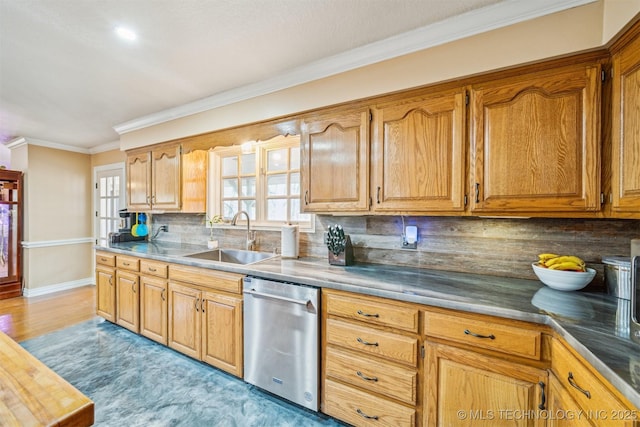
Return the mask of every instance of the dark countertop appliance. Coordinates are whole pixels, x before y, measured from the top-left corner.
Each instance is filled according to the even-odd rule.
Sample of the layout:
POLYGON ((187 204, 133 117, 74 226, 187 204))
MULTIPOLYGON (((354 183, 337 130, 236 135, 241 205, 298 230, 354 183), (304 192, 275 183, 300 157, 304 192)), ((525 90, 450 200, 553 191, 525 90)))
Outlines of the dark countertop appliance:
POLYGON ((132 241, 142 241, 146 240, 146 236, 134 236, 131 231, 133 226, 137 223, 136 219, 139 213, 135 212, 130 212, 126 209, 119 210, 120 223, 120 227, 118 232, 109 233, 109 242, 112 243, 132 241))

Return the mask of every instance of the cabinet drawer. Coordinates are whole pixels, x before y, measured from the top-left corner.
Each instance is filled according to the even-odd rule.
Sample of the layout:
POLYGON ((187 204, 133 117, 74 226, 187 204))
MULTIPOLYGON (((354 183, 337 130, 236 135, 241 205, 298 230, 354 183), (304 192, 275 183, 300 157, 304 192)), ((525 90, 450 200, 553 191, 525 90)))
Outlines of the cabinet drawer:
MULTIPOLYGON (((554 339, 552 345, 552 369, 566 392, 580 407, 585 413, 596 414, 606 414, 606 419, 600 419, 596 422, 598 426, 614 426, 633 425, 629 420, 633 420, 634 412, 629 411, 595 375, 559 341, 554 339), (611 415, 616 413, 616 419, 611 415), (627 420, 626 425, 621 421, 627 420)), ((635 411, 636 418, 639 415, 635 411)))
POLYGON ((424 331, 425 335, 506 353, 531 359, 539 360, 541 356, 541 331, 534 330, 498 323, 489 318, 484 317, 475 319, 453 315, 431 312, 425 312, 424 319, 424 331))
POLYGON ((243 275, 207 269, 173 264, 169 264, 169 279, 189 283, 206 288, 216 289, 233 293, 240 294, 242 290, 242 283, 243 275))
POLYGON ((374 424, 378 426, 415 426, 416 420, 416 410, 382 398, 377 397, 356 389, 330 380, 325 380, 325 403, 324 412, 330 415, 355 426, 369 426, 374 424))
POLYGON ((139 271, 139 267, 140 261, 138 258, 127 256, 121 255, 117 255, 116 260, 116 265, 118 269, 124 269, 134 271, 139 271))
POLYGON ((101 265, 109 266, 111 267, 115 267, 116 263, 116 258, 114 254, 102 252, 96 252, 96 264, 101 265))
POLYGON ((160 262, 141 259, 140 262, 140 272, 144 274, 155 276, 163 278, 167 278, 168 272, 168 264, 160 262))
POLYGON ((407 305, 398 305, 390 304, 360 295, 356 296, 352 296, 325 292, 324 296, 327 304, 327 312, 330 314, 362 321, 377 325, 386 326, 401 329, 412 332, 417 332, 418 326, 418 309, 407 305))
POLYGON ((412 369, 403 368, 376 360, 362 355, 354 355, 329 346, 326 351, 326 375, 354 385, 361 388, 391 397, 412 405, 416 404, 417 384, 417 372, 412 369))
POLYGON ((326 332, 327 342, 333 344, 353 349, 364 353, 378 356, 414 367, 417 365, 417 354, 418 342, 416 338, 407 337, 402 335, 378 330, 334 319, 327 319, 326 324, 326 332))

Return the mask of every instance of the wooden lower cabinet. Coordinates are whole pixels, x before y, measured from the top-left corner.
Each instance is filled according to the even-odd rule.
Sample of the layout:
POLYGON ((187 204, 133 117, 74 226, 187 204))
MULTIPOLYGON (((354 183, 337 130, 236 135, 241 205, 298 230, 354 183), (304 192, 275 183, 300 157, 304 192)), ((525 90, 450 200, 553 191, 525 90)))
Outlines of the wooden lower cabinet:
POLYGON ((447 345, 427 342, 426 348, 424 425, 436 427, 461 426, 525 426, 529 427, 545 425, 545 419, 534 414, 545 407, 548 378, 547 371, 447 345))
POLYGON ((550 374, 549 383, 549 395, 548 408, 549 414, 553 415, 549 421, 547 427, 593 427, 597 424, 592 424, 585 414, 579 408, 579 406, 571 396, 566 392, 558 379, 552 374, 550 374))
POLYGON ((155 277, 140 276, 140 334, 167 346, 168 340, 167 324, 168 320, 168 285, 166 279, 155 277))
POLYGON ((96 314, 111 322, 116 322, 116 299, 115 276, 115 270, 114 268, 101 265, 96 265, 96 314))
POLYGON ((203 290, 190 285, 171 281, 169 285, 168 334, 168 346, 174 349, 239 377, 243 376, 242 337, 242 297, 203 290))
POLYGON ((139 278, 137 273, 118 270, 116 273, 116 323, 138 334, 140 329, 139 304, 139 278))

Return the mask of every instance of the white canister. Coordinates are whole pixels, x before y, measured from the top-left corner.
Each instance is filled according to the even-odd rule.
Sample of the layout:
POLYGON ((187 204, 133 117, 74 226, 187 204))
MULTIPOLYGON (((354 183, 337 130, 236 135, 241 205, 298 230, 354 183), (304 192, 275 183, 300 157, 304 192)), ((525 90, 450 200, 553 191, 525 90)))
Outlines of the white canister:
POLYGON ((297 225, 284 225, 281 230, 281 258, 298 258, 299 254, 299 233, 297 225))

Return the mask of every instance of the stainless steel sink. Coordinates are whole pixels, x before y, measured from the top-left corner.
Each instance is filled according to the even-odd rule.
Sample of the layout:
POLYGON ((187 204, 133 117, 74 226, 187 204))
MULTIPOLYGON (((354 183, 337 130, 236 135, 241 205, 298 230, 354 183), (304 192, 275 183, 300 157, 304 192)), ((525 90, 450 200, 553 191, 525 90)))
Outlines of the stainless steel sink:
POLYGON ((184 257, 219 262, 230 263, 246 265, 251 264, 271 258, 275 257, 276 255, 272 253, 230 249, 216 249, 187 255, 184 257))

